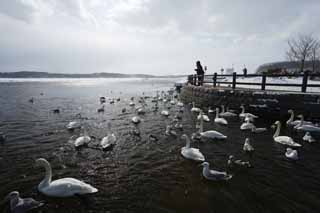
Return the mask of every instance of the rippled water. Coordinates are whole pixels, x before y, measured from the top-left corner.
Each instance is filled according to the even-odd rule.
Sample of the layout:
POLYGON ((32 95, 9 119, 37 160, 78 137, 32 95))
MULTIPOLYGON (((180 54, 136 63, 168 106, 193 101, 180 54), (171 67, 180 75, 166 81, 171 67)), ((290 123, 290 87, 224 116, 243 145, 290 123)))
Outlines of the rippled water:
MULTIPOLYGON (((173 116, 165 118, 158 112, 152 112, 150 99, 147 100, 149 112, 142 116, 143 121, 139 126, 141 133, 141 139, 130 134, 133 125, 130 121, 135 112, 127 106, 131 96, 139 97, 144 91, 146 95, 154 95, 156 90, 165 90, 171 87, 176 80, 160 79, 93 79, 41 81, 0 82, 0 130, 7 135, 7 141, 0 145, 0 197, 4 198, 10 191, 17 190, 25 197, 31 196, 47 203, 38 211, 45 212, 200 212, 318 212, 320 208, 320 179, 319 144, 308 144, 301 141, 302 134, 295 134, 285 128, 282 132, 291 136, 304 145, 299 150, 300 160, 296 162, 288 161, 284 156, 285 147, 272 141, 272 129, 265 133, 255 135, 239 131, 239 127, 241 123, 238 118, 230 119, 228 126, 220 126, 211 122, 205 124, 205 129, 215 129, 227 135, 227 141, 212 141, 192 144, 199 148, 213 168, 225 171, 228 155, 233 154, 239 159, 248 160, 253 164, 253 168, 234 171, 234 177, 227 183, 205 181, 201 175, 201 169, 198 164, 184 159, 180 154, 180 149, 186 143, 179 138, 182 133, 190 134, 195 131, 195 116, 186 108, 183 119, 184 129, 177 138, 164 136, 165 128, 173 116), (84 199, 77 198, 57 199, 46 197, 37 192, 37 186, 44 176, 44 169, 34 167, 34 160, 42 156, 52 163, 53 179, 65 177, 73 177, 89 183, 98 188, 99 192, 84 199), (65 127, 68 122, 75 119, 78 112, 86 119, 82 122, 88 133, 100 139, 107 134, 107 122, 112 122, 112 129, 118 137, 117 145, 110 151, 102 151, 98 148, 98 141, 94 142, 87 148, 76 150, 69 141, 73 135, 79 136, 81 131, 68 132, 65 127), (113 97, 120 97, 121 101, 114 104, 107 104, 105 114, 97 113, 100 96, 113 97), (250 137, 256 150, 251 157, 242 152, 242 146, 246 137, 250 137), (151 133, 160 139, 156 142, 149 141, 148 137, 151 133), (61 114, 52 114, 54 108, 60 108, 61 114), (128 113, 122 114, 121 109, 126 106, 128 113), (33 96, 34 103, 27 102, 33 96)), ((270 127, 272 121, 258 118, 257 125, 270 127)), ((1 205, 1 209, 8 210, 8 205, 1 205)), ((174 114, 175 106, 169 110, 174 114)), ((160 104, 160 111, 164 106, 160 104)))

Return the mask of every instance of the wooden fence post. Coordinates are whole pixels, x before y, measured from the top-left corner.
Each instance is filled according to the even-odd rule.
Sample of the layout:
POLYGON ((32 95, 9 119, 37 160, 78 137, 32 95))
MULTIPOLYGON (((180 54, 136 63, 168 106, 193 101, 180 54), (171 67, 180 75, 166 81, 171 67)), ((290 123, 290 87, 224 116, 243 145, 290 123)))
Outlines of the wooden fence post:
POLYGON ((233 72, 233 76, 232 89, 235 89, 236 87, 236 81, 237 73, 235 72, 233 72))
POLYGON ((193 75, 193 84, 195 87, 196 83, 196 75, 193 75))
POLYGON ((214 73, 213 82, 213 86, 216 87, 217 81, 217 73, 214 73))
POLYGON ((307 87, 309 72, 307 71, 305 71, 303 76, 302 85, 301 91, 305 93, 307 89, 307 87))
POLYGON ((264 72, 262 75, 262 79, 261 90, 265 90, 266 79, 266 75, 264 72))

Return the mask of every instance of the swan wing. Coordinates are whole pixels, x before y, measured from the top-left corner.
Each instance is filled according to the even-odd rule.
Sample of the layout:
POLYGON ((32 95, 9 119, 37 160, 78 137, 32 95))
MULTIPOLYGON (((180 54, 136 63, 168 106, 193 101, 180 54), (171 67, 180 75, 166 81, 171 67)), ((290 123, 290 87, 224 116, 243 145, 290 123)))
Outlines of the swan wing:
POLYGON ((301 144, 294 142, 292 138, 287 136, 278 136, 274 138, 275 142, 276 142, 286 145, 296 147, 300 147, 301 145, 301 144))
POLYGON ((226 136, 221 133, 217 131, 211 130, 208 131, 200 133, 202 137, 210 138, 225 139, 228 137, 226 136))

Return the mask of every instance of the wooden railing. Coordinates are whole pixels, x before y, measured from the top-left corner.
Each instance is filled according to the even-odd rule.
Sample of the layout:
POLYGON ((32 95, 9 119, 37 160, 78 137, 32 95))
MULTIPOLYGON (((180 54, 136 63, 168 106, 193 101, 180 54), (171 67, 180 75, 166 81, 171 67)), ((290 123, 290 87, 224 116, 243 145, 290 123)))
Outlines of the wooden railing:
POLYGON ((261 90, 265 90, 267 85, 268 86, 291 87, 299 87, 301 88, 301 92, 306 92, 308 87, 316 87, 320 88, 320 84, 308 84, 308 81, 309 77, 319 77, 320 79, 320 74, 309 74, 309 72, 305 72, 302 74, 272 74, 274 75, 266 74, 254 74, 240 75, 235 72, 234 73, 230 75, 219 75, 215 72, 214 75, 204 75, 203 82, 199 81, 198 75, 189 75, 188 78, 188 83, 192 84, 193 85, 201 85, 202 83, 207 84, 212 84, 214 88, 218 85, 227 85, 232 87, 232 89, 235 89, 237 85, 243 85, 260 86, 261 90), (267 83, 267 78, 277 78, 275 77, 281 78, 279 77, 295 78, 302 77, 302 81, 301 84, 293 83, 267 83), (257 77, 261 77, 262 79, 260 83, 258 82, 240 82, 236 80, 240 77, 243 78, 257 77), (232 81, 222 81, 220 80, 226 77, 232 77, 232 81))

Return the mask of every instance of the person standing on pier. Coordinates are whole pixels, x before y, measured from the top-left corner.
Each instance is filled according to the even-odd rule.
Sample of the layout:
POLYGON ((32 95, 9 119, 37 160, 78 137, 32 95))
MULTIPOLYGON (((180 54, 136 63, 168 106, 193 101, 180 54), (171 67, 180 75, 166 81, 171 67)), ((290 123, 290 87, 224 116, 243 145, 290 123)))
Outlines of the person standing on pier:
POLYGON ((195 71, 197 72, 198 80, 198 86, 202 86, 203 85, 204 75, 204 71, 200 62, 201 61, 197 61, 196 63, 196 67, 195 71))

